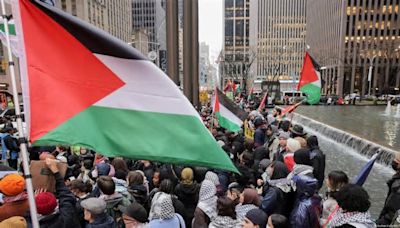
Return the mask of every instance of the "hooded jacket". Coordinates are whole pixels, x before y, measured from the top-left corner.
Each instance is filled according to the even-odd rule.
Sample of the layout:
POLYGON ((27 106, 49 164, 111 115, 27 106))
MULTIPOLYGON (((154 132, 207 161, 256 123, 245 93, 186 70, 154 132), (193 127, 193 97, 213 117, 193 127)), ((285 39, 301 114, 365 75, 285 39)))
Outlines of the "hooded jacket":
POLYGON ((389 189, 389 191, 387 195, 384 206, 377 221, 377 224, 382 225, 389 225, 393 219, 394 215, 400 208, 400 172, 398 172, 387 182, 389 189))
POLYGON ((94 222, 86 225, 86 228, 108 228, 115 227, 115 223, 112 217, 106 214, 104 214, 96 218, 94 222))
POLYGON ((319 227, 319 218, 322 210, 320 204, 322 199, 314 193, 316 193, 317 181, 316 179, 309 176, 303 175, 301 176, 297 175, 293 177, 293 180, 296 185, 296 198, 294 207, 290 217, 290 222, 293 227, 300 228, 319 227))
POLYGON ((319 189, 323 186, 323 182, 325 177, 325 167, 326 157, 324 153, 319 149, 318 140, 316 136, 309 136, 307 140, 308 147, 310 148, 310 152, 311 166, 314 168, 313 173, 314 177, 318 180, 318 184, 317 189, 319 189))
POLYGON ((193 184, 186 184, 180 183, 176 186, 175 190, 175 194, 181 202, 185 205, 187 212, 187 216, 191 219, 193 218, 196 205, 198 201, 199 196, 199 192, 200 186, 195 182, 191 183, 193 184))

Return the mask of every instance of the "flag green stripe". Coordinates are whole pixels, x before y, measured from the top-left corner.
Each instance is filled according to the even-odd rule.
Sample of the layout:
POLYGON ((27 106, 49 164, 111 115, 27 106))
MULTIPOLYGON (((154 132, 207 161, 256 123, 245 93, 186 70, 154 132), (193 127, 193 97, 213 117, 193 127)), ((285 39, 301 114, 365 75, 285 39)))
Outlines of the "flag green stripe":
MULTIPOLYGON (((8 24, 9 32, 9 34, 15 36, 16 34, 15 29, 15 25, 13 24, 8 24)), ((2 22, 0 25, 0 32, 1 30, 4 34, 5 32, 4 24, 2 22)))
POLYGON ((307 95, 307 102, 310 104, 318 104, 320 100, 321 92, 321 88, 311 83, 310 83, 301 87, 300 90, 301 91, 307 95))
POLYGON ((218 120, 219 125, 224 128, 232 132, 237 132, 241 130, 241 126, 240 126, 221 115, 221 114, 222 113, 218 112, 215 114, 218 120))
POLYGON ((110 108, 96 106, 92 106, 67 121, 55 129, 34 142, 34 145, 78 145, 90 148, 110 157, 120 156, 135 159, 159 161, 176 164, 211 167, 225 170, 236 171, 236 169, 227 155, 218 145, 215 140, 204 126, 198 117, 186 115, 179 115, 110 108))

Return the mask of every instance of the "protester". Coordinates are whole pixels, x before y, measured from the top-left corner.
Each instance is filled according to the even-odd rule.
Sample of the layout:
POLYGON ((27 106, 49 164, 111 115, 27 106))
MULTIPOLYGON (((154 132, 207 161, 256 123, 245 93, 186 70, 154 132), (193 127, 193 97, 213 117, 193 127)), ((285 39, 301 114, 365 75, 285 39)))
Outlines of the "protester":
POLYGON ((179 227, 186 228, 184 220, 181 215, 175 213, 174 207, 172 202, 171 195, 161 192, 157 192, 153 198, 149 217, 149 221, 150 219, 149 226, 151 228, 175 228, 179 227))
POLYGON ((202 227, 207 227, 213 219, 214 220, 217 216, 217 203, 216 188, 214 183, 208 180, 204 180, 201 185, 199 195, 199 200, 196 208, 194 213, 194 217, 192 225, 193 228, 202 227))
POLYGON ((258 146, 263 146, 265 142, 265 140, 266 126, 264 121, 262 117, 257 117, 254 121, 254 125, 256 129, 254 135, 254 144, 255 148, 260 147, 258 146))
POLYGON ((286 150, 285 154, 283 156, 283 160, 289 171, 292 171, 295 164, 294 159, 294 153, 301 148, 300 142, 294 139, 290 138, 287 141, 286 150))
POLYGON ((268 216, 262 210, 258 209, 253 209, 249 211, 246 214, 242 223, 242 227, 245 228, 262 228, 266 227, 268 216))
POLYGON ((9 166, 16 170, 18 169, 18 160, 20 149, 18 144, 17 139, 12 136, 14 134, 15 130, 14 128, 10 127, 3 129, 4 135, 2 141, 4 141, 4 144, 10 155, 9 156, 8 162, 9 166))
POLYGON ((303 127, 300 125, 297 124, 295 125, 290 129, 292 139, 293 138, 300 137, 304 138, 306 137, 306 133, 304 131, 303 127))
POLYGON ((3 195, 3 203, 0 207, 0 221, 10 218, 14 216, 24 216, 26 212, 27 212, 29 208, 28 197, 27 193, 25 191, 25 182, 24 178, 20 175, 15 173, 11 173, 3 177, 0 181, 0 191, 3 195))
POLYGON ((239 228, 240 226, 240 221, 238 220, 236 215, 234 202, 232 200, 225 196, 218 198, 217 203, 217 210, 218 214, 217 215, 208 226, 210 228, 239 228))
POLYGON ((148 214, 146 210, 143 206, 138 203, 134 202, 135 203, 130 204, 125 210, 123 214, 123 219, 125 226, 125 228, 147 228, 149 227, 148 222, 148 214))
MULTIPOLYGON (((46 161, 46 165, 54 175, 56 182, 56 195, 50 192, 42 191, 36 195, 35 200, 37 209, 37 213, 42 216, 40 216, 39 223, 41 227, 64 227, 68 226, 75 227, 75 226, 79 227, 79 220, 77 216, 76 201, 75 197, 69 189, 65 185, 64 180, 61 175, 58 168, 57 163, 59 163, 55 160, 47 158, 46 161)), ((29 225, 31 221, 30 216, 27 220, 29 225)))
POLYGON ((400 209, 400 154, 396 153, 395 157, 392 162, 392 167, 395 171, 396 172, 392 177, 387 183, 389 188, 389 191, 386 198, 384 206, 381 212, 377 221, 378 226, 379 225, 389 225, 393 219, 394 218, 394 214, 400 209))
POLYGON ((144 178, 143 174, 137 171, 130 171, 128 174, 127 179, 128 191, 134 199, 135 201, 139 203, 147 209, 148 209, 148 191, 145 185, 144 184, 144 178))
POLYGON ((81 207, 84 208, 84 217, 87 222, 86 228, 107 228, 114 227, 117 225, 116 224, 112 217, 107 214, 106 211, 107 204, 106 203, 103 199, 95 198, 90 198, 81 202, 81 207))
POLYGON ((285 216, 278 214, 273 214, 269 216, 267 226, 269 228, 285 228, 289 227, 287 218, 285 216))
POLYGON ((89 195, 92 190, 92 185, 89 181, 85 182, 80 179, 75 180, 71 181, 70 186, 69 186, 71 191, 75 196, 77 201, 76 206, 77 213, 78 217, 80 220, 81 227, 85 227, 86 226, 86 222, 84 219, 84 211, 82 207, 80 205, 81 202, 86 199, 89 198, 89 195))
POLYGON ((320 150, 318 140, 319 139, 315 136, 313 135, 307 138, 307 145, 310 151, 310 154, 311 164, 313 168, 313 173, 314 177, 318 180, 318 184, 317 188, 318 190, 322 187, 325 176, 325 166, 326 158, 324 153, 320 150))
POLYGON ((333 197, 344 185, 348 184, 349 180, 346 174, 342 171, 334 170, 335 171, 331 171, 328 175, 327 184, 327 190, 326 194, 327 198, 324 200, 323 205, 323 211, 322 216, 320 222, 322 226, 326 226, 332 218, 333 216, 339 208, 337 202, 333 197))
POLYGON ((247 213, 249 211, 253 209, 258 208, 260 207, 261 203, 260 199, 256 190, 248 188, 244 190, 240 196, 240 204, 235 207, 236 214, 239 221, 242 221, 247 213))
POLYGON ((369 196, 367 192, 361 187, 357 185, 352 184, 348 184, 344 186, 333 196, 336 200, 340 208, 337 211, 334 215, 332 219, 328 224, 329 227, 359 227, 372 228, 376 227, 375 223, 372 220, 371 216, 369 212, 370 205, 369 196))

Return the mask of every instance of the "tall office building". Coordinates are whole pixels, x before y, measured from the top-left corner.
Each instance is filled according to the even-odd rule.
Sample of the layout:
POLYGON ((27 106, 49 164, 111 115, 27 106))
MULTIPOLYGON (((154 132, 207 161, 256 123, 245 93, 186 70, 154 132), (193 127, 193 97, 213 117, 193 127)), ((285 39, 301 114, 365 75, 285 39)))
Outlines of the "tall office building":
POLYGON ((322 78, 324 80, 322 92, 328 94, 346 95, 352 93, 357 93, 361 95, 374 94, 374 95, 399 93, 400 81, 400 23, 399 0, 343 0, 339 1, 323 0, 308 0, 307 7, 307 43, 310 47, 310 53, 321 66, 322 78), (372 63, 370 82, 368 77, 371 64, 372 63))
POLYGON ((166 51, 166 23, 165 0, 132 0, 132 15, 133 31, 138 30, 146 30, 148 36, 148 40, 149 52, 155 51, 159 55, 160 50, 166 51))
POLYGON ((304 55, 306 48, 305 42, 306 30, 306 0, 250 0, 250 49, 256 52, 256 57, 251 67, 251 71, 253 76, 252 80, 260 80, 274 82, 279 85, 278 80, 297 80, 302 67, 304 55))
POLYGON ((121 0, 117 1, 105 0, 55 0, 55 6, 94 25, 99 28, 126 42, 130 42, 132 33, 132 19, 131 14, 132 10, 131 5, 131 0, 121 0))
POLYGON ((250 0, 224 0, 224 42, 222 58, 220 62, 222 71, 221 76, 224 83, 227 79, 236 80, 242 83, 245 79, 248 65, 250 61, 249 38, 250 8, 250 0))

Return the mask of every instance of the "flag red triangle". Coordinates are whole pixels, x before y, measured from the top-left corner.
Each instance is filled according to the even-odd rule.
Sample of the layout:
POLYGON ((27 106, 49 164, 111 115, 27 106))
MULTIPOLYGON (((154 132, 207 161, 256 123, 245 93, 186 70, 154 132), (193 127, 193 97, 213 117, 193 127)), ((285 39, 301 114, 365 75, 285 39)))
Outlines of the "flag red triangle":
POLYGON ((299 83, 297 89, 298 91, 304 85, 320 80, 316 72, 311 58, 309 54, 306 52, 300 78, 299 83))
POLYGON ((218 90, 216 87, 215 92, 214 107, 214 111, 213 111, 214 113, 219 112, 220 109, 219 104, 218 94, 218 90))
POLYGON ((30 133, 30 140, 34 141, 44 135, 75 115, 92 105, 106 96, 124 85, 124 82, 102 63, 84 46, 69 33, 59 24, 29 1, 20 1, 20 6, 24 40, 26 50, 27 70, 29 81, 30 121, 31 126, 30 133))

